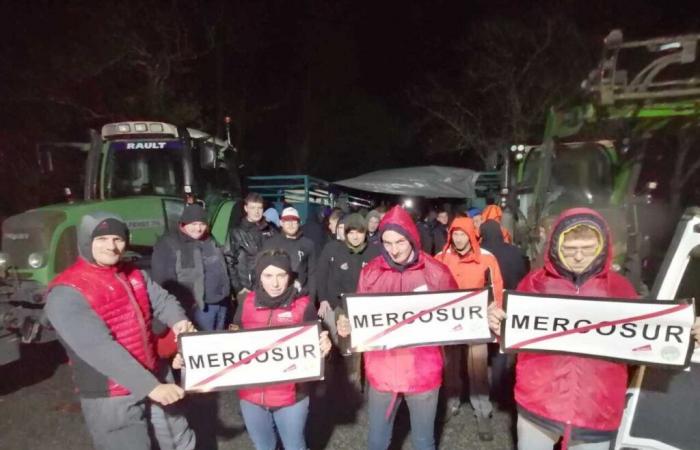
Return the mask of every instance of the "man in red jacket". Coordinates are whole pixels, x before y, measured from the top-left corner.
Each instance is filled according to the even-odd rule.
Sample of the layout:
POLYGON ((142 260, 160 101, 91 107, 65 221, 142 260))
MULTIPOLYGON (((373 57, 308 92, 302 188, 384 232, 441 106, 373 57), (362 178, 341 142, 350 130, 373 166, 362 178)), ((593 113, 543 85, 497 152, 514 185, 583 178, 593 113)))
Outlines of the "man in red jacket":
MULTIPOLYGON (((434 428, 438 394, 442 378, 443 360, 439 346, 428 346, 368 352, 364 353, 366 376, 369 382, 369 450, 386 450, 389 446, 395 417, 400 403, 399 396, 406 400, 410 413, 412 445, 415 450, 435 450, 434 428)), ((422 291, 436 291, 457 289, 457 285, 447 267, 422 251, 417 228, 408 213, 397 206, 390 210, 380 222, 379 233, 382 244, 382 256, 372 260, 361 271, 357 293, 388 293, 422 291)), ((339 336, 346 337, 350 334, 350 322, 346 316, 340 315, 337 323, 339 336)))
MULTIPOLYGON (((550 450, 563 435, 562 449, 591 450, 607 450, 618 428, 623 410, 627 381, 627 367, 623 364, 587 357, 537 353, 520 353, 517 358, 515 395, 518 411, 518 450, 550 450)), ((586 208, 575 208, 563 212, 554 225, 546 248, 544 267, 528 274, 518 286, 518 291, 547 294, 574 295, 589 297, 634 298, 637 294, 630 282, 622 276, 610 270, 612 258, 612 242, 607 224, 597 212, 586 208)), ((489 320, 492 330, 498 334, 500 321, 505 318, 505 313, 494 304, 489 311, 489 320)))

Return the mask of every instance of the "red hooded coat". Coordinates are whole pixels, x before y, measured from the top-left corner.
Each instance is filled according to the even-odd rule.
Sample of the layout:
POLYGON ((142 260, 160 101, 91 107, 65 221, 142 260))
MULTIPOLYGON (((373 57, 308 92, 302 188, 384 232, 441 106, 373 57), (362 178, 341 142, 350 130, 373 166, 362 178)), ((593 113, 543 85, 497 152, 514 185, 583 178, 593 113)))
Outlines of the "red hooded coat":
MULTIPOLYGON (((543 418, 562 423, 566 428, 579 427, 604 431, 617 430, 622 415, 627 384, 627 365, 593 358, 564 355, 536 353, 520 353, 517 357, 515 399, 520 407, 543 418)), ((590 276, 577 287, 570 279, 560 274, 550 256, 550 248, 553 242, 551 236, 546 249, 544 267, 528 274, 520 283, 517 290, 523 292, 548 294, 577 295, 590 297, 637 298, 636 291, 626 278, 610 270, 612 258, 612 239, 604 219, 595 211, 585 208, 576 208, 564 211, 553 227, 553 233, 557 232, 561 223, 575 215, 584 214, 596 217, 605 227, 607 251, 600 271, 590 276)), ((542 301, 549 300, 543 297, 542 301)))
MULTIPOLYGON (((411 292, 426 285, 428 291, 451 290, 457 289, 457 285, 447 267, 427 254, 421 251, 420 240, 416 226, 408 214, 399 207, 394 207, 385 215, 380 224, 380 234, 388 229, 399 230, 411 241, 414 250, 417 254, 417 260, 402 271, 393 268, 386 260, 386 255, 372 260, 361 271, 357 293, 382 293, 411 292)), ((382 351, 364 352, 366 374, 371 387, 383 392, 406 393, 416 393, 428 391, 439 387, 441 383, 443 362, 440 346, 402 348, 382 351)))

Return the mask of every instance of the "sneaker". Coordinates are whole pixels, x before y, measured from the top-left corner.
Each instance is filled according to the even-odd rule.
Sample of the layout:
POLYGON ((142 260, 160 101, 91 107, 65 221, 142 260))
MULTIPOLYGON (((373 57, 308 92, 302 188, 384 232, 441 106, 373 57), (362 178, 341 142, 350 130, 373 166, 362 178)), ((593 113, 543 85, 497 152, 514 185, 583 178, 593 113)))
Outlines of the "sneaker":
POLYGON ((452 418, 456 416, 460 413, 461 403, 459 398, 452 398, 447 400, 446 411, 444 419, 444 423, 449 422, 452 418))
POLYGON ((488 441, 492 441, 494 439, 492 425, 490 417, 486 417, 476 416, 477 424, 477 431, 479 439, 484 442, 488 441))

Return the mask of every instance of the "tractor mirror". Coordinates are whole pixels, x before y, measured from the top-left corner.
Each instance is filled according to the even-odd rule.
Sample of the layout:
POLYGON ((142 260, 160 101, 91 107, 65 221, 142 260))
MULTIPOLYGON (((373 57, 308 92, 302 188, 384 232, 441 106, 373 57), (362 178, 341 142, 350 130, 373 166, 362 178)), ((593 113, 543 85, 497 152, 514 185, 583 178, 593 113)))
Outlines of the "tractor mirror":
POLYGON ((203 169, 215 169, 217 160, 217 149, 215 145, 211 143, 205 142, 199 144, 199 151, 200 167, 203 169))

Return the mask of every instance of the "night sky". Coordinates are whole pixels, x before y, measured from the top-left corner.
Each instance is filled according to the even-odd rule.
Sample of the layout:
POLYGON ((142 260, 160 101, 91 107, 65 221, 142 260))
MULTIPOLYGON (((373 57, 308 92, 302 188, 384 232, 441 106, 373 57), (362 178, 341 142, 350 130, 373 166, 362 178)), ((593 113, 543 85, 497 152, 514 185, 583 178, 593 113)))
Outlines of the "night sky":
POLYGON ((241 154, 242 174, 305 173, 333 180, 380 168, 435 163, 482 169, 485 163, 473 141, 461 139, 426 109, 452 96, 483 121, 481 140, 493 145, 515 141, 539 142, 547 105, 567 100, 598 61, 602 40, 612 28, 622 28, 627 39, 700 31, 700 2, 646 1, 535 1, 509 0, 408 2, 404 1, 123 1, 0 1, 3 26, 0 30, 0 119, 0 178, 3 184, 0 216, 34 206, 40 184, 33 156, 35 142, 86 139, 86 130, 111 121, 133 119, 162 120, 221 133, 223 115, 232 116, 235 143, 241 154), (537 51, 539 42, 545 47, 534 64, 529 80, 516 85, 520 124, 509 126, 512 98, 503 97, 500 82, 537 51))

